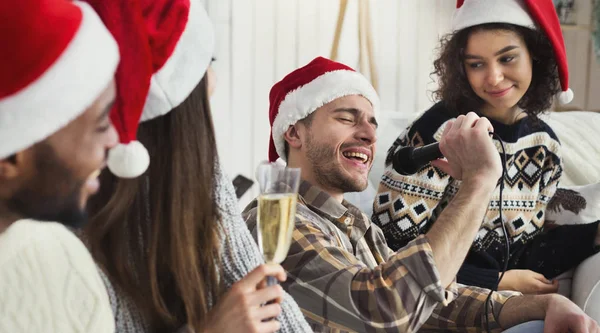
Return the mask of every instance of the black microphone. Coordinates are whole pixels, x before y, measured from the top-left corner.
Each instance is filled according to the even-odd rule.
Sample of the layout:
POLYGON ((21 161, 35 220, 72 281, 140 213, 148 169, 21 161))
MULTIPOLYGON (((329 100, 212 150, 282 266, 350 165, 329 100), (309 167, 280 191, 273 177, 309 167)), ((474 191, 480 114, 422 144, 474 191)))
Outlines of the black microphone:
POLYGON ((401 148, 395 152, 392 158, 393 165, 393 169, 400 174, 405 175, 411 175, 415 173, 431 161, 444 157, 443 156, 439 148, 439 143, 436 142, 428 145, 416 148, 410 146, 401 148))

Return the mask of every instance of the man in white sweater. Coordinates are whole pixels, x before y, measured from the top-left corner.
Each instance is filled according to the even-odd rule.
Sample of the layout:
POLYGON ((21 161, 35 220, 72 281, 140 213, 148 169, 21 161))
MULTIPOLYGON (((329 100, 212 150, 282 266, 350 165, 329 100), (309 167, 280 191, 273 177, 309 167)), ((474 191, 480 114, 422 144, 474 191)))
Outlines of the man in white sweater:
POLYGON ((105 164, 107 150, 116 144, 117 136, 108 115, 115 97, 114 74, 119 61, 118 47, 93 10, 85 4, 63 0, 20 0, 16 1, 0 1, 0 142, 0 332, 99 332, 114 332, 114 323, 107 295, 93 260, 85 247, 63 224, 75 227, 85 220, 84 208, 88 198, 100 188, 97 176, 105 164))

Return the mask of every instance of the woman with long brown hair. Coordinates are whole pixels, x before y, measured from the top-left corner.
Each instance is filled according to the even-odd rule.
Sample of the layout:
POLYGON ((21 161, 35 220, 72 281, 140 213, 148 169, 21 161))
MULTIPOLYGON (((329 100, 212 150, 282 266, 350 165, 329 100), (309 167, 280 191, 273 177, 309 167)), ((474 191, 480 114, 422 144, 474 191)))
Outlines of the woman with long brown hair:
MULTIPOLYGON (((262 265, 262 257, 239 213, 232 185, 219 166, 209 100, 214 80, 210 67, 214 43, 212 27, 200 3, 194 0, 163 0, 147 5, 135 0, 90 0, 120 44, 123 61, 117 75, 118 95, 124 101, 121 106, 117 100, 116 123, 126 123, 138 88, 146 83, 148 93, 142 100, 143 110, 136 138, 148 149, 149 167, 140 177, 129 179, 118 178, 108 172, 101 175, 102 191, 89 206, 91 221, 85 231, 85 236, 94 257, 106 276, 105 280, 115 311, 117 332, 173 332, 185 326, 196 332, 304 332, 311 331, 296 304, 279 286, 264 286, 265 277, 269 275, 284 281, 285 273, 279 265, 262 265), (143 75, 148 68, 152 70, 151 77, 143 75)), ((116 167, 109 156, 109 167, 113 173, 127 176, 127 163, 116 167)))

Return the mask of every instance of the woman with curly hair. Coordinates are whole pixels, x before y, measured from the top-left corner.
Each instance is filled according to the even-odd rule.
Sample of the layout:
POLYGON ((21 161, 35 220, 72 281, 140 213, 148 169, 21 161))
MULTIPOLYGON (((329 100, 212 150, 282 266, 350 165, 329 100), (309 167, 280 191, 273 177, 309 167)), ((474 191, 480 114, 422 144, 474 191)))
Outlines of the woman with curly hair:
MULTIPOLYGON (((564 44, 557 16, 551 0, 522 1, 516 0, 459 0, 453 19, 453 32, 442 39, 433 74, 439 79, 439 88, 433 93, 438 102, 415 121, 394 143, 387 153, 386 166, 374 204, 373 221, 383 229, 390 247, 397 250, 419 235, 427 232, 439 214, 453 198, 461 184, 444 172, 443 161, 434 161, 411 176, 400 175, 392 169, 391 158, 400 147, 426 145, 438 141, 448 121, 473 111, 489 119, 506 148, 506 174, 500 179, 485 217, 478 234, 457 277, 459 283, 503 290, 516 290, 525 293, 549 293, 558 291, 558 282, 548 280, 570 269, 598 250, 598 222, 579 226, 562 226, 549 230, 544 226, 546 206, 555 191, 561 175, 560 143, 554 131, 537 116, 550 108, 555 93, 564 104, 573 98, 568 86, 568 75, 564 44), (510 245, 510 257, 505 259, 506 247, 502 223, 506 224, 510 245), (499 209, 500 186, 504 183, 502 216, 499 209), (506 263, 508 270, 498 285, 499 275, 506 263)), ((501 144, 496 140, 497 147, 502 155, 501 144)))

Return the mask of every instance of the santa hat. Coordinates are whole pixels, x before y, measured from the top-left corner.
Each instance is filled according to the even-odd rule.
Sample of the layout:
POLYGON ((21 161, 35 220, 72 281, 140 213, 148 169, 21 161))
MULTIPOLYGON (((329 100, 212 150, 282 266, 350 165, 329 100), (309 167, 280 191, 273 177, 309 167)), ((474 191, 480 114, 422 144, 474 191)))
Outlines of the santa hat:
POLYGON ((196 0, 158 0, 154 1, 130 0, 86 0, 95 8, 119 44, 122 60, 117 71, 118 96, 112 120, 120 135, 121 143, 109 152, 108 167, 116 175, 123 178, 134 178, 145 172, 149 164, 149 154, 140 142, 136 140, 138 123, 165 114, 183 101, 202 78, 212 56, 213 34, 208 18, 200 3, 196 0))
POLYGON ((376 113, 379 106, 379 99, 377 93, 370 83, 364 76, 345 65, 322 57, 318 57, 305 66, 293 71, 272 87, 269 97, 270 103, 269 118, 272 129, 269 150, 269 160, 273 162, 280 158, 286 161, 284 135, 288 128, 306 117, 320 107, 338 98, 350 95, 361 95, 370 101, 376 113))
POLYGON ((488 23, 507 23, 534 29, 541 29, 552 44, 557 64, 562 91, 558 96, 560 104, 566 104, 573 100, 573 92, 569 87, 568 66, 564 41, 558 17, 552 0, 457 0, 457 8, 454 14, 452 26, 454 32, 465 28, 488 23))
POLYGON ((112 80, 119 60, 118 46, 95 13, 87 4, 62 0, 29 0, 7 1, 0 1, 0 37, 2 48, 0 52, 0 159, 9 156, 43 140, 59 130, 88 109, 107 87, 112 80))
POLYGON ((197 0, 188 0, 189 6, 186 10, 187 20, 181 29, 170 34, 162 41, 170 52, 163 53, 160 58, 154 57, 155 70, 151 80, 149 91, 141 118, 142 122, 147 121, 166 114, 185 101, 204 76, 212 60, 215 44, 214 30, 211 22, 202 4, 197 0))

